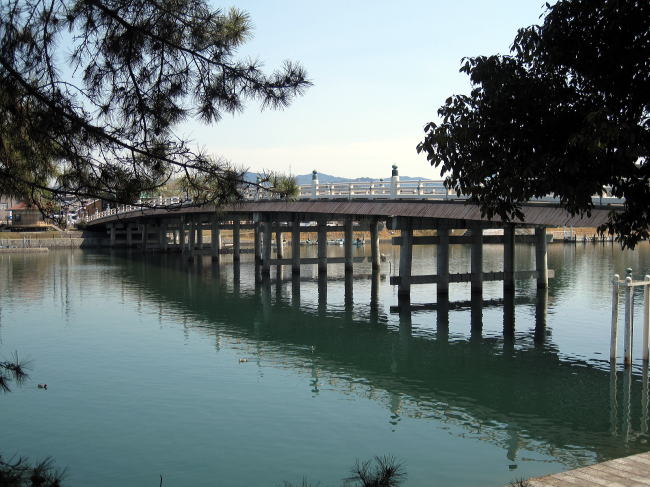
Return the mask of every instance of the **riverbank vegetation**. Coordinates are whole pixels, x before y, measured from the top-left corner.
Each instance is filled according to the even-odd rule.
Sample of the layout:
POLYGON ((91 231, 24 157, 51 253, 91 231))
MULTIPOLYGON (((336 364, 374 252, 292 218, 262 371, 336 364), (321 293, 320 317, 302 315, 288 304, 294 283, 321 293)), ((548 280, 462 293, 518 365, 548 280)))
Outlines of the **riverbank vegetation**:
POLYGON ((464 58, 460 71, 468 75, 473 86, 470 95, 451 95, 437 112, 441 122, 425 125, 425 139, 416 147, 444 175, 446 187, 470 196, 488 217, 516 220, 522 217, 521 205, 532 198, 554 194, 572 214, 588 214, 594 206, 591 196, 604 193, 627 200, 619 212, 609 214, 609 221, 598 230, 615 234, 624 245, 630 247, 649 236, 650 213, 646 210, 650 196, 650 3, 645 0, 561 0, 552 5, 547 3, 543 23, 518 30, 509 54, 464 58))
POLYGON ((112 204, 136 202, 142 194, 153 192, 173 178, 182 178, 199 203, 220 203, 238 197, 246 186, 256 186, 285 194, 284 179, 271 176, 257 183, 244 180, 245 169, 193 147, 190 139, 178 134, 179 125, 192 119, 207 124, 216 123, 224 116, 241 112, 247 103, 254 102, 262 108, 283 109, 310 86, 305 70, 296 62, 286 61, 276 70, 265 74, 259 61, 237 59, 237 51, 252 34, 252 23, 246 11, 213 9, 205 0, 111 0, 10 0, 0 5, 0 194, 14 195, 46 211, 70 196, 101 199, 112 204))

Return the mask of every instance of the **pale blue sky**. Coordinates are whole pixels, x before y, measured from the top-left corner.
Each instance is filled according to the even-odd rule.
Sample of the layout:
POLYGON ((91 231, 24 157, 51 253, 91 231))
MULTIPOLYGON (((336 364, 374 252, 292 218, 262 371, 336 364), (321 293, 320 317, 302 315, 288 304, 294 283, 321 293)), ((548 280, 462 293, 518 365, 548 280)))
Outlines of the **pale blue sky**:
POLYGON ((389 177, 391 164, 397 163, 403 175, 437 178, 438 174, 414 148, 422 138, 424 123, 436 119, 436 110, 450 94, 465 93, 470 89, 467 77, 458 72, 462 56, 507 53, 518 28, 540 22, 544 2, 538 0, 470 0, 342 1, 316 2, 289 0, 243 0, 233 4, 214 3, 215 7, 237 7, 250 13, 254 28, 254 37, 239 51, 243 55, 261 59, 269 71, 286 59, 299 61, 306 69, 314 85, 286 110, 260 112, 254 104, 249 104, 245 112, 210 126, 191 125, 184 130, 203 148, 253 170, 277 170, 301 175, 312 170, 348 177, 389 177))

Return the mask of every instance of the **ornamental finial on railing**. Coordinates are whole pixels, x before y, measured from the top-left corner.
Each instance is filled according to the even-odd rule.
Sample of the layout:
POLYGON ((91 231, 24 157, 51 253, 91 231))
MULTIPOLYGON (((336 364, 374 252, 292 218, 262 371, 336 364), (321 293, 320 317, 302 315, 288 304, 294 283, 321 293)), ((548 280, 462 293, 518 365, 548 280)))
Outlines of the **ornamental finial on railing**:
POLYGON ((392 165, 391 189, 391 196, 392 198, 396 198, 399 193, 399 178, 398 169, 396 164, 392 165))
POLYGON ((312 175, 312 190, 311 195, 312 199, 317 199, 318 197, 318 187, 319 185, 318 174, 316 170, 313 170, 312 175))

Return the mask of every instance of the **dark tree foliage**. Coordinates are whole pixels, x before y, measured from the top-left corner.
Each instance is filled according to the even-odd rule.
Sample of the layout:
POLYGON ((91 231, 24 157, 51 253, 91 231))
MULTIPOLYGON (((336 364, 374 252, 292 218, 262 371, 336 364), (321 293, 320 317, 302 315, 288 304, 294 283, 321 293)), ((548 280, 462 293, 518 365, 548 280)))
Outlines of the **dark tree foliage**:
POLYGON ((5 460, 0 454, 0 485, 4 487, 59 487, 66 473, 55 468, 53 461, 49 458, 37 463, 33 464, 27 459, 23 457, 5 460))
POLYGON ((402 464, 393 457, 389 455, 387 456, 376 456, 373 461, 357 461, 352 469, 352 476, 346 479, 349 485, 357 487, 398 487, 406 478, 406 473, 402 464))
POLYGON ((29 366, 26 362, 19 360, 17 352, 15 353, 11 360, 0 360, 0 392, 11 392, 10 384, 14 382, 21 385, 28 377, 26 370, 29 366))
MULTIPOLYGON (((351 476, 343 480, 343 484, 347 487, 399 487, 406 479, 407 475, 403 465, 392 456, 386 455, 384 456, 375 456, 373 460, 361 461, 357 460, 351 470, 351 476)), ((283 487, 319 487, 320 483, 313 483, 308 480, 303 478, 299 484, 294 484, 284 481, 283 487)))
POLYGON ((425 152, 431 164, 440 168, 449 188, 470 196, 488 217, 498 216, 506 220, 522 219, 521 204, 532 198, 554 194, 572 214, 588 214, 593 207, 591 197, 605 191, 626 201, 623 211, 611 214, 608 223, 598 230, 618 235, 624 245, 632 247, 640 240, 647 238, 650 218, 650 4, 647 0, 560 0, 554 6, 547 5, 543 24, 521 29, 515 39, 509 55, 483 56, 463 59, 461 71, 469 75, 473 86, 470 95, 452 95, 439 110, 440 124, 430 123, 425 126, 425 139, 417 147, 418 152, 425 152))
POLYGON ((242 111, 246 101, 256 101, 264 108, 284 108, 310 84, 302 67, 287 61, 279 70, 265 75, 258 61, 235 59, 236 50, 250 35, 249 15, 237 10, 212 10, 205 0, 10 0, 0 2, 0 193, 19 195, 39 205, 68 193, 80 197, 98 197, 111 202, 132 203, 144 192, 151 192, 173 178, 182 177, 213 189, 208 199, 219 202, 238 196, 244 182, 243 171, 194 149, 173 130, 181 123, 194 118, 206 123, 216 122, 224 115, 242 111))

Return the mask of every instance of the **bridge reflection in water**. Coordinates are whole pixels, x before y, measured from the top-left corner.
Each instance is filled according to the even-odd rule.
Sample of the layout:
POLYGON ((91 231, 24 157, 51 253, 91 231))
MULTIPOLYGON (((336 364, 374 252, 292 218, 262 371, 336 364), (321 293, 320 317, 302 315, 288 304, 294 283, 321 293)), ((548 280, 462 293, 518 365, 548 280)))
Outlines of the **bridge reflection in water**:
MULTIPOLYGON (((484 300, 476 294, 467 302, 453 303, 443 297, 435 305, 400 307, 394 320, 381 302, 383 274, 305 277, 284 275, 281 266, 276 273, 259 281, 248 278, 252 273, 241 271, 248 264, 218 265, 208 259, 190 262, 173 255, 128 256, 129 266, 121 266, 123 278, 144 291, 147 300, 157 301, 161 308, 195 322, 192 327, 214 337, 217 344, 233 338, 253 355, 252 361, 305 371, 309 378, 308 386, 315 396, 324 386, 382 402, 389 409, 391 426, 398 428, 401 416, 434 420, 455 425, 463 429, 463 435, 491 442, 503 448, 514 469, 522 449, 551 456, 571 468, 647 450, 648 430, 648 369, 618 372, 605 363, 595 363, 561 356, 546 327, 549 292, 543 288, 529 296, 506 294, 504 299, 484 300), (484 311, 503 309, 502 334, 484 334, 484 311), (469 310, 469 336, 458 338, 457 333, 450 333, 450 317, 469 310), (534 311, 534 329, 516 330, 515 304, 534 311), (338 294, 328 303, 328 283, 342 279, 343 285, 332 286, 338 294), (369 294, 369 300, 353 299, 355 287, 369 294), (316 300, 302 299, 305 291, 316 287, 316 300)), ((111 260, 123 261, 121 254, 111 254, 111 260)))

